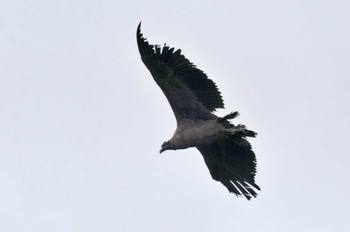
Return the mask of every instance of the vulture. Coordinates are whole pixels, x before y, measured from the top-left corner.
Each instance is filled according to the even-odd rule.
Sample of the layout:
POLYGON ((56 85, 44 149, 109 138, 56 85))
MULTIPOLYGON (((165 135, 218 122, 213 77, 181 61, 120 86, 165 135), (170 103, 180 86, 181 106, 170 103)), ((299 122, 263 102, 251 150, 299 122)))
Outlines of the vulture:
POLYGON ((171 150, 184 149, 192 147, 197 148, 202 155, 211 175, 213 179, 222 183, 229 191, 238 197, 243 196, 249 200, 253 197, 257 197, 257 190, 261 189, 254 181, 256 173, 256 158, 251 146, 246 137, 255 137, 256 133, 252 130, 248 130, 245 125, 235 125, 229 121, 239 116, 239 112, 232 112, 223 117, 216 116, 213 112, 219 108, 224 108, 222 96, 215 83, 202 71, 181 54, 181 50, 176 50, 166 45, 162 46, 149 44, 147 40, 141 32, 141 21, 137 29, 137 44, 141 59, 166 97, 171 107, 176 119, 177 127, 172 137, 161 145, 160 154, 166 150, 171 150))

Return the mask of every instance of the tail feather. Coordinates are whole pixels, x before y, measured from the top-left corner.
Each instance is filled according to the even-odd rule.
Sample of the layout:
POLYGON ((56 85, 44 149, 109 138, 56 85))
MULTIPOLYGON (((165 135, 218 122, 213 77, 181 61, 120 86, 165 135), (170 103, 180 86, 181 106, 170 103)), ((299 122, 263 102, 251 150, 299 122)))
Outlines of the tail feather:
POLYGON ((232 113, 225 115, 227 116, 222 117, 222 118, 220 117, 216 120, 221 123, 222 123, 228 120, 236 118, 238 115, 239 117, 239 112, 235 111, 237 112, 230 112, 232 113))

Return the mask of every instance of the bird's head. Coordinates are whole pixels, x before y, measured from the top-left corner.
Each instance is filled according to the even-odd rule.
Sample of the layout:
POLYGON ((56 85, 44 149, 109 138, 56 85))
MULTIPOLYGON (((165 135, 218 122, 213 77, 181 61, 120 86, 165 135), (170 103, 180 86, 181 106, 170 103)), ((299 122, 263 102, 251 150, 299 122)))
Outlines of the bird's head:
POLYGON ((161 153, 166 150, 174 149, 170 140, 165 142, 164 142, 161 147, 160 152, 161 153))

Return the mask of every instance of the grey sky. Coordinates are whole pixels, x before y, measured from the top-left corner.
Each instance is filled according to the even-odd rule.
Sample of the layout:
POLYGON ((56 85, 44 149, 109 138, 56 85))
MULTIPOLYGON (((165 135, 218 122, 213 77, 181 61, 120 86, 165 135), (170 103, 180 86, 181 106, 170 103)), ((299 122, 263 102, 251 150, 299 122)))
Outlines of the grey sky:
POLYGON ((346 1, 175 1, 70 1, 16 0, 0 1, 0 231, 230 231, 348 231, 350 227, 349 151, 347 145, 349 137, 350 61, 350 3, 346 1), (262 189, 257 199, 247 201, 228 193, 224 186, 212 180, 199 152, 194 149, 158 154, 161 143, 170 138, 175 128, 175 119, 164 96, 139 58, 136 42, 136 27, 142 19, 144 36, 152 43, 165 44, 182 49, 183 54, 215 81, 223 95, 226 109, 218 111, 219 115, 238 110, 241 115, 235 122, 244 124, 258 132, 258 138, 250 140, 257 155, 258 167, 256 182, 262 189))

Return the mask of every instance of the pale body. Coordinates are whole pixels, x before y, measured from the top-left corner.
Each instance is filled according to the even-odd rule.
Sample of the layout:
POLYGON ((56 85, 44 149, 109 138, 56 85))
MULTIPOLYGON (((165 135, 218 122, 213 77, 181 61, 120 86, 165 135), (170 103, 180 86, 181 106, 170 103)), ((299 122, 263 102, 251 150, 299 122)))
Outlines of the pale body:
POLYGON ((184 119, 179 122, 176 130, 172 138, 169 140, 172 144, 173 149, 185 149, 190 147, 194 147, 206 145, 209 145, 218 140, 218 136, 222 130, 226 130, 222 124, 218 123, 216 119, 210 120, 192 120, 184 119))

